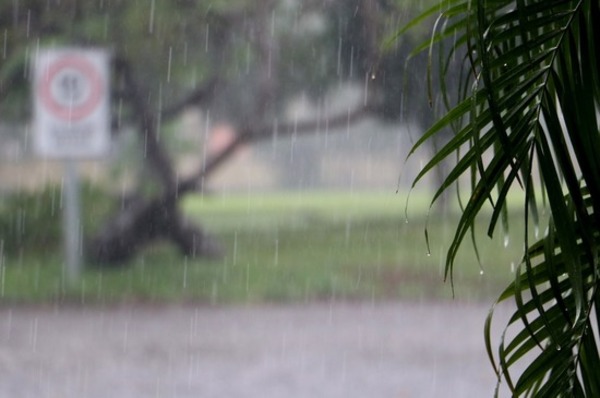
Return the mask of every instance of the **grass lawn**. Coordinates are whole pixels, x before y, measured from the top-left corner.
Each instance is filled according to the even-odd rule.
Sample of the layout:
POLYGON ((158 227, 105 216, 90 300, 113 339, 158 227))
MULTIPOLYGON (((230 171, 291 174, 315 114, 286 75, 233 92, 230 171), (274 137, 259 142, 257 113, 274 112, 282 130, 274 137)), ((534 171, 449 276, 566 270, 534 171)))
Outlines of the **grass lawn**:
MULTIPOLYGON (((81 282, 73 286, 65 286, 60 249, 43 254, 25 250, 21 255, 3 258, 0 276, 0 295, 5 302, 50 302, 63 301, 108 303, 130 301, 169 302, 199 301, 208 303, 273 302, 303 302, 319 300, 376 300, 399 299, 426 300, 452 297, 451 285, 443 282, 444 256, 450 241, 456 216, 444 216, 434 213, 428 218, 431 254, 428 254, 424 234, 428 196, 414 194, 410 201, 408 223, 405 216, 405 195, 389 193, 301 193, 189 197, 183 203, 185 212, 218 237, 224 248, 224 257, 217 261, 181 257, 169 244, 158 244, 146 250, 122 268, 106 270, 86 268, 81 282)), ((483 224, 477 234, 483 260, 482 271, 468 242, 460 254, 454 274, 456 297, 462 300, 491 299, 514 277, 510 264, 517 262, 522 244, 511 242, 506 249, 501 239, 488 240, 483 224)), ((512 231, 520 231, 516 222, 512 231)))

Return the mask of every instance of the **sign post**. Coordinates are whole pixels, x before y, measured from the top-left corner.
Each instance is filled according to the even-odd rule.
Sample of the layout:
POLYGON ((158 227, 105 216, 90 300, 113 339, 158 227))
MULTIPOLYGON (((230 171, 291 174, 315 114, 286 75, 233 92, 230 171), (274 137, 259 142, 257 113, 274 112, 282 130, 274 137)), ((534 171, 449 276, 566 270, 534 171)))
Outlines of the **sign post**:
POLYGON ((60 49, 41 50, 36 58, 33 73, 34 111, 34 148, 41 157, 52 159, 60 159, 64 161, 64 175, 63 194, 64 198, 63 221, 65 248, 65 269, 67 280, 71 283, 77 281, 81 273, 81 229, 77 164, 77 160, 97 158, 107 155, 110 147, 109 90, 109 78, 108 55, 106 51, 68 48, 60 49))
POLYGON ((73 283, 79 280, 81 275, 81 252, 80 248, 82 243, 82 227, 80 219, 81 210, 80 203, 79 177, 77 171, 77 165, 75 161, 67 158, 64 162, 64 180, 63 195, 64 199, 63 218, 64 247, 65 255, 65 267, 63 270, 66 274, 66 279, 69 283, 73 283))

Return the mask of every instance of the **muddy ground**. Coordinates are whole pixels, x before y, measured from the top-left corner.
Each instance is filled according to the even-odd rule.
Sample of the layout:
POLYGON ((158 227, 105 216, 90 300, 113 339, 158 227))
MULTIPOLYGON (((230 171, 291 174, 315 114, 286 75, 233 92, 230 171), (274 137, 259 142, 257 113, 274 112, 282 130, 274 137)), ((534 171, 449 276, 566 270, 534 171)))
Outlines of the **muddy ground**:
POLYGON ((88 397, 92 398, 119 397, 366 397, 479 397, 492 396, 495 380, 484 350, 482 328, 490 304, 468 304, 456 302, 426 303, 323 303, 304 305, 218 306, 188 304, 173 306, 129 305, 114 307, 12 307, 5 304, 0 310, 0 397, 43 398, 88 397))

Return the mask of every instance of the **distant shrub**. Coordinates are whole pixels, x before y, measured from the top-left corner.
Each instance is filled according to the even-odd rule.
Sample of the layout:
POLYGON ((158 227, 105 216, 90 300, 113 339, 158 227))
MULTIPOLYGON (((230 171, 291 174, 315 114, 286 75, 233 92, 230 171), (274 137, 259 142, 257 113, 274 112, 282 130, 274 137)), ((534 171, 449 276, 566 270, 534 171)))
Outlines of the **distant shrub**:
MULTIPOLYGON (((0 198, 0 239, 4 254, 10 255, 17 254, 23 251, 33 251, 56 250, 62 243, 62 217, 64 201, 61 187, 57 185, 50 185, 41 190, 32 192, 26 191, 19 191, 0 198)), ((81 214, 83 231, 87 231, 101 220, 110 209, 110 196, 100 188, 89 183, 83 183, 81 187, 81 214)))

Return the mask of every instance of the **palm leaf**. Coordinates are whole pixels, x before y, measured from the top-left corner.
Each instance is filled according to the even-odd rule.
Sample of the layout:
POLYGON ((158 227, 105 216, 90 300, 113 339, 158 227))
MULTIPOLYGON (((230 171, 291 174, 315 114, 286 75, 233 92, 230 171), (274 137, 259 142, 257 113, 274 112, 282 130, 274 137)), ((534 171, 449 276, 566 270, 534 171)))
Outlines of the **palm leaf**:
MULTIPOLYGON (((521 213, 525 222, 523 260, 514 280, 497 301, 514 299, 515 307, 495 356, 491 339, 493 309, 485 324, 486 346, 500 382, 504 381, 515 396, 555 397, 559 396, 600 397, 600 353, 598 347, 600 252, 600 159, 596 156, 600 151, 600 26, 600 5, 594 0, 497 0, 459 1, 441 1, 438 27, 431 39, 415 50, 443 51, 446 60, 459 54, 464 60, 457 105, 450 107, 448 85, 441 85, 448 111, 416 144, 411 153, 424 143, 451 128, 455 136, 430 159, 416 179, 415 184, 428 172, 454 153, 460 150, 461 156, 433 197, 433 203, 450 187, 470 175, 471 193, 463 208, 446 260, 446 275, 451 277, 458 248, 487 203, 493 208, 487 233, 492 236, 500 219, 506 224, 506 207, 510 191, 517 188, 526 191, 521 213), (530 227, 539 228, 537 193, 541 191, 549 209, 548 234, 530 245, 530 227)), ((445 63, 439 61, 441 78, 452 78, 445 63)), ((435 7, 427 11, 423 18, 433 14, 435 7)))

